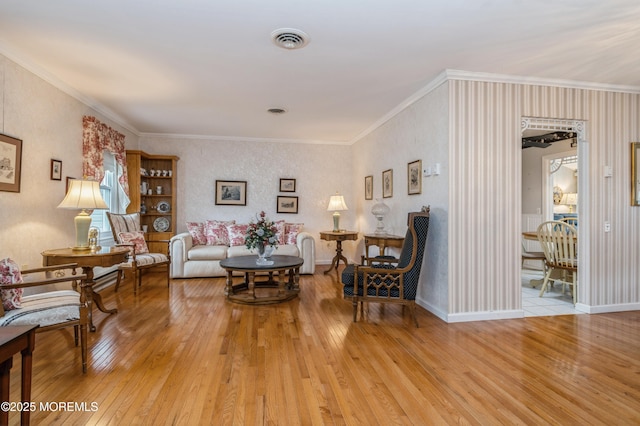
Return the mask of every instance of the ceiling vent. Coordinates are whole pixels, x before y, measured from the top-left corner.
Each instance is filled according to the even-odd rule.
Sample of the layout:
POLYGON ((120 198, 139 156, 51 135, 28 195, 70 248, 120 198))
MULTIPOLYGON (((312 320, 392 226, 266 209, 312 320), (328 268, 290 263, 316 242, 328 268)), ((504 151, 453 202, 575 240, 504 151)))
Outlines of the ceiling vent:
POLYGON ((285 49, 289 50, 298 49, 303 47, 307 45, 309 41, 308 35, 302 31, 296 29, 286 28, 282 28, 276 30, 271 33, 272 41, 278 46, 285 49))
POLYGON ((277 115, 286 113, 286 109, 282 108, 271 108, 267 110, 269 113, 277 115))

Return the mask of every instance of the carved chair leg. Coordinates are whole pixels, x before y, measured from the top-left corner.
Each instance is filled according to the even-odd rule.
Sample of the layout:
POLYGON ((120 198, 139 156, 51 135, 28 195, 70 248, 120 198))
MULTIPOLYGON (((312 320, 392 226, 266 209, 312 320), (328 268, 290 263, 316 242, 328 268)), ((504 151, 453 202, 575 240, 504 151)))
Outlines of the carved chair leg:
POLYGON ((79 343, 79 327, 80 326, 76 325, 74 327, 74 338, 75 346, 77 347, 79 343))
POLYGON ((113 291, 117 292, 119 287, 122 280, 123 271, 120 268, 117 272, 117 277, 116 281, 115 290, 113 291))
POLYGON ((81 352, 82 362, 82 367, 83 373, 87 373, 87 325, 81 325, 79 326, 80 330, 81 352))
POLYGON ((415 302, 412 302, 409 306, 411 316, 414 322, 416 328, 419 328, 419 325, 417 319, 416 313, 415 302))
POLYGON ((354 296, 353 301, 353 322, 357 322, 358 303, 357 297, 356 299, 354 296))

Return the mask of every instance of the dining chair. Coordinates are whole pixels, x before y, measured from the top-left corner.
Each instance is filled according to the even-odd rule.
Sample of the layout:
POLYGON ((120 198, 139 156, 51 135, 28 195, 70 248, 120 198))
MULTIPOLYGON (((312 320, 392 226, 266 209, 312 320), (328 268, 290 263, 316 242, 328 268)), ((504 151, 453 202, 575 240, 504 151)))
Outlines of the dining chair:
POLYGON ((364 315, 363 308, 363 302, 386 303, 394 303, 409 307, 412 318, 416 327, 419 327, 415 310, 415 301, 424 254, 429 224, 429 207, 424 207, 422 212, 408 213, 408 227, 399 258, 388 257, 384 258, 378 257, 374 258, 375 263, 359 265, 349 264, 342 273, 343 293, 345 299, 351 299, 353 306, 353 321, 357 322, 358 306, 360 306, 361 315, 364 315))
MULTIPOLYGON (((170 283, 170 255, 162 253, 150 253, 146 242, 144 238, 144 233, 141 229, 140 213, 118 214, 107 212, 107 216, 109 221, 114 239, 117 245, 130 247, 131 255, 126 263, 118 264, 118 273, 115 287, 115 291, 117 291, 122 280, 123 272, 130 269, 134 275, 134 294, 137 294, 137 287, 141 287, 143 270, 160 266, 166 266, 166 271, 167 287, 170 283)), ((169 241, 165 241, 168 247, 169 241)))
POLYGON ((577 250, 577 232, 575 227, 563 221, 548 221, 538 225, 537 232, 538 239, 545 255, 545 260, 546 270, 540 295, 542 297, 550 282, 550 278, 553 271, 562 271, 559 277, 554 278, 555 281, 560 281, 572 286, 573 303, 576 304, 577 300, 578 271, 577 250))

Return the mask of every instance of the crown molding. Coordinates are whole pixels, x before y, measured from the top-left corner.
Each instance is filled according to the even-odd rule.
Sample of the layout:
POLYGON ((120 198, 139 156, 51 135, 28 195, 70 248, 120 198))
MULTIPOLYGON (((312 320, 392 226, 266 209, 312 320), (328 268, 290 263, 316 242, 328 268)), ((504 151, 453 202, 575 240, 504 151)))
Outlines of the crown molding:
POLYGON ((152 133, 143 133, 145 132, 139 134, 140 138, 167 139, 181 139, 204 140, 220 142, 246 142, 265 143, 302 144, 331 145, 342 145, 347 146, 353 143, 349 141, 334 141, 318 140, 296 139, 264 138, 228 136, 210 135, 184 134, 152 133))

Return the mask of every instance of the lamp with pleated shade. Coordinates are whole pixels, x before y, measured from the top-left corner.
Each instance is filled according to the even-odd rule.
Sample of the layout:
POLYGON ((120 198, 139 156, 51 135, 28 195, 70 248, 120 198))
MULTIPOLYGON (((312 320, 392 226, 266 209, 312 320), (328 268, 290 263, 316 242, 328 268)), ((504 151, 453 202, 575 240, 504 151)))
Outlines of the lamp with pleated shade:
POLYGON ((333 232, 339 232, 340 228, 339 227, 340 213, 338 212, 348 210, 343 196, 336 193, 336 195, 331 196, 329 202, 327 210, 329 211, 333 211, 333 224, 334 222, 333 232))
POLYGON ((107 209, 108 207, 101 195, 99 183, 95 181, 81 180, 71 180, 69 189, 65 197, 57 207, 67 209, 81 210, 74 219, 76 234, 76 245, 73 250, 83 251, 90 250, 88 234, 92 219, 88 210, 101 209, 107 209))

